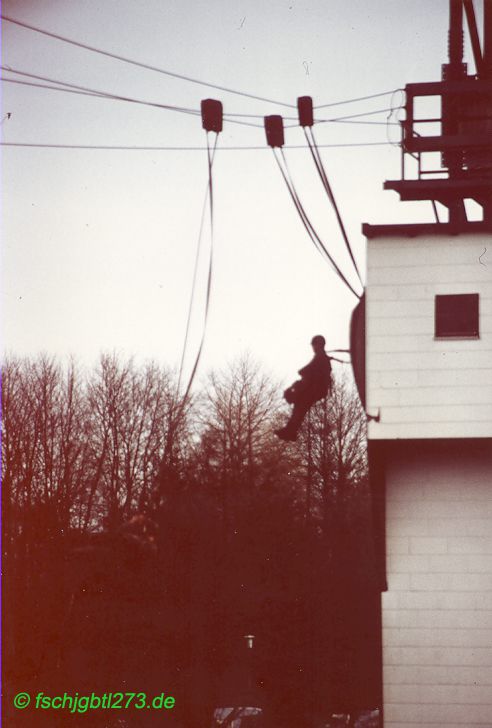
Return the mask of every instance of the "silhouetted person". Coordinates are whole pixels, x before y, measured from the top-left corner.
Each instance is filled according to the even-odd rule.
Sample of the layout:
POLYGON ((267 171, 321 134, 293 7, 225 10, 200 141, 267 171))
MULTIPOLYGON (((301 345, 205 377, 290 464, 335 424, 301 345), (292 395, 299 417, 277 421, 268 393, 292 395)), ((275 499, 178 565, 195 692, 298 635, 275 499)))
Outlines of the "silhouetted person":
POLYGON ((286 426, 275 431, 278 437, 284 440, 291 441, 296 440, 297 434, 308 411, 316 402, 325 398, 331 388, 331 368, 330 357, 324 352, 325 342, 324 336, 318 335, 313 337, 311 342, 314 352, 314 356, 310 363, 299 370, 301 378, 284 392, 284 397, 288 403, 294 405, 291 416, 286 426))

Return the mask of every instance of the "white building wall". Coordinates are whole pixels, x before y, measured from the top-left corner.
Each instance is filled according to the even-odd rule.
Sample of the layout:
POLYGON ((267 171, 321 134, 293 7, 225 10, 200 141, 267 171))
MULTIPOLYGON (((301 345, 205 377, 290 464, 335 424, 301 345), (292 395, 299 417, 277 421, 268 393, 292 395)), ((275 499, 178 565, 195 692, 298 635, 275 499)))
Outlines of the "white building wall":
POLYGON ((451 442, 390 443, 386 444, 386 518, 388 591, 383 594, 383 683, 385 728, 448 728, 453 725, 471 728, 492 728, 492 441, 460 441, 451 442))
POLYGON ((366 301, 367 410, 371 414, 380 414, 380 422, 369 422, 370 439, 492 437, 492 235, 483 233, 453 236, 430 235, 413 238, 377 238, 368 240, 368 274, 366 301), (480 338, 436 340, 434 336, 434 298, 436 294, 455 294, 478 293, 480 297, 480 338))

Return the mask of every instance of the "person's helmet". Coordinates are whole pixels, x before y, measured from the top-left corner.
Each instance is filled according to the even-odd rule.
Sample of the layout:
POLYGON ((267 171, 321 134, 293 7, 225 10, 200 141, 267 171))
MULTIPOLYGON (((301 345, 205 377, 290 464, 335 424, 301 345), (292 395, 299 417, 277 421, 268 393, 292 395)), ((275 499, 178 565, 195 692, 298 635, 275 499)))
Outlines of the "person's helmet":
POLYGON ((324 348, 326 343, 325 338, 321 335, 317 335, 315 336, 314 336, 311 342, 312 347, 313 346, 321 346, 324 348))

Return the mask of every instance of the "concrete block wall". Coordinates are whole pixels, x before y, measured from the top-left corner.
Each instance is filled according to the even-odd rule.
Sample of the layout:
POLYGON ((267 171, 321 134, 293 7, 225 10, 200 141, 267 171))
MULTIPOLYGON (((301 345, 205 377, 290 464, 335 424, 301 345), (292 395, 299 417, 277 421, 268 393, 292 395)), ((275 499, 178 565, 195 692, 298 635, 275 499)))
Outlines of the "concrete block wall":
POLYGON ((421 441, 388 443, 386 453, 386 542, 388 589, 383 595, 383 683, 385 728, 447 728, 454 726, 473 728, 492 728, 492 440, 421 441))

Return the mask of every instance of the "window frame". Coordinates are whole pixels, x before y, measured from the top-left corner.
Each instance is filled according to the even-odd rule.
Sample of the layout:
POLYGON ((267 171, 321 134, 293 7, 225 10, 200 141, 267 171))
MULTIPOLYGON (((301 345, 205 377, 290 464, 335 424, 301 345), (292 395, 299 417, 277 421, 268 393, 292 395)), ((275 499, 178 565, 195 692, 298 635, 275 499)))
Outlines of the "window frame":
POLYGON ((480 306, 479 293, 458 293, 456 294, 436 294, 434 298, 434 340, 480 339, 480 306), (445 326, 443 326, 443 317, 446 313, 441 309, 445 302, 443 299, 447 299, 451 302, 454 298, 454 304, 456 305, 458 298, 469 300, 470 309, 473 305, 472 317, 473 316, 472 326, 468 327, 468 330, 463 329, 454 331, 447 332, 445 326))

